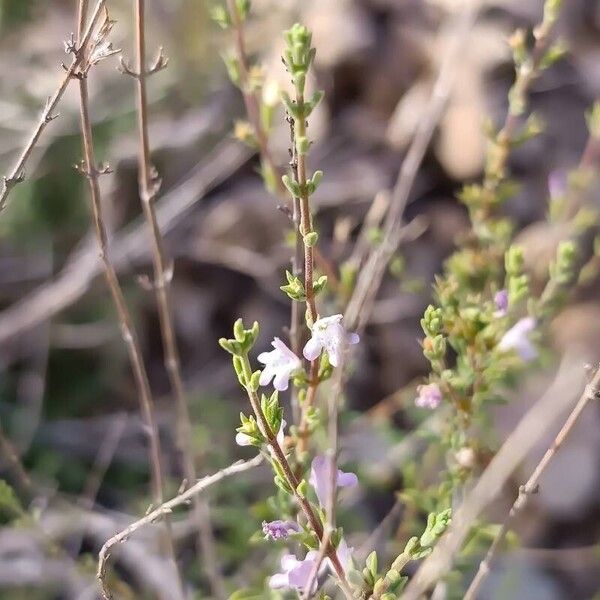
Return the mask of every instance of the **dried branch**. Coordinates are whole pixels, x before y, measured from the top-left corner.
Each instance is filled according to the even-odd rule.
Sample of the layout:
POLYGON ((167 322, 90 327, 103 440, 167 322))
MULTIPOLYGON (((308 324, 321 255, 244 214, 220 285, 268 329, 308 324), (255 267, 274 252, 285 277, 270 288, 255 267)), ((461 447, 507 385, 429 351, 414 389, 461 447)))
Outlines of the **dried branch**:
MULTIPOLYGON (((151 233, 151 249, 154 272, 154 283, 164 355, 164 362, 175 401, 177 426, 176 441, 181 457, 184 477, 189 483, 197 479, 193 452, 192 429, 181 369, 181 362, 175 333, 170 289, 174 266, 169 265, 165 255, 164 244, 155 209, 155 202, 161 183, 151 159, 148 120, 148 108, 146 78, 165 68, 168 62, 161 47, 152 66, 146 67, 145 16, 145 0, 134 0, 136 39, 136 72, 132 70, 122 58, 121 67, 123 72, 134 77, 136 83, 139 145, 138 159, 139 171, 139 190, 144 216, 151 233)), ((198 546, 198 558, 201 568, 206 570, 214 592, 217 597, 224 600, 227 595, 216 557, 208 504, 196 495, 193 502, 193 512, 199 533, 198 546)))
POLYGON ((106 541, 99 553, 99 559, 97 571, 97 576, 100 582, 104 599, 109 600, 113 597, 106 582, 107 569, 107 562, 113 547, 117 544, 125 542, 130 536, 141 528, 165 518, 172 513, 174 508, 189 503, 195 496, 209 487, 228 477, 251 469, 259 465, 263 460, 262 455, 258 455, 249 461, 239 461, 223 469, 212 475, 202 478, 187 490, 161 505, 106 541))
POLYGON ((476 600, 479 589, 490 571, 493 562, 508 532, 513 528, 518 517, 525 507, 531 496, 539 491, 539 482, 544 472, 555 455, 571 432, 575 424, 590 401, 600 399, 600 366, 598 366, 592 380, 580 397, 575 407, 568 417, 558 434, 534 470, 526 484, 520 487, 518 496, 510 510, 508 516, 493 541, 484 559, 480 564, 476 574, 465 594, 464 600, 476 600))
MULTIPOLYGON (((102 271, 102 263, 95 250, 87 247, 82 251, 78 251, 72 260, 68 261, 55 279, 38 287, 18 302, 0 314, 0 342, 4 342, 50 318, 75 302, 88 291, 92 282, 102 271)), ((199 201, 216 185, 221 182, 248 159, 249 154, 242 146, 231 141, 226 141, 218 146, 206 164, 202 164, 165 195, 157 209, 158 224, 163 232, 173 228, 190 208, 199 201)), ((149 254, 146 224, 135 221, 123 232, 115 235, 112 241, 112 265, 118 270, 125 268, 149 254)), ((220 252, 220 259, 207 249, 207 260, 236 269, 239 261, 225 252, 220 252)))
MULTIPOLYGON (((77 76, 79 84, 81 129, 84 153, 83 167, 89 186, 94 228, 104 275, 114 303, 135 379, 142 416, 148 431, 153 500, 158 504, 162 504, 164 482, 161 461, 161 451, 157 425, 154 415, 152 394, 137 335, 133 325, 133 321, 122 292, 115 269, 108 254, 107 233, 103 215, 102 201, 99 183, 99 177, 104 169, 99 169, 96 163, 89 106, 88 81, 88 73, 96 48, 110 48, 107 40, 112 24, 105 9, 103 24, 96 35, 94 47, 91 52, 86 48, 77 76)), ((77 40, 81 39, 87 11, 87 0, 78 0, 78 33, 77 40)), ((164 541, 166 549, 176 569, 175 553, 169 524, 166 522, 164 541)), ((180 589, 179 596, 184 596, 180 589)))
POLYGON ((39 120, 29 140, 9 174, 3 178, 3 188, 0 194, 0 213, 5 207, 11 190, 25 179, 24 168, 46 126, 59 116, 55 111, 70 82, 82 64, 85 56, 85 51, 101 15, 106 0, 98 0, 86 29, 79 37, 79 43, 72 46, 70 41, 65 44, 68 51, 73 54, 73 59, 56 91, 47 100, 39 120))

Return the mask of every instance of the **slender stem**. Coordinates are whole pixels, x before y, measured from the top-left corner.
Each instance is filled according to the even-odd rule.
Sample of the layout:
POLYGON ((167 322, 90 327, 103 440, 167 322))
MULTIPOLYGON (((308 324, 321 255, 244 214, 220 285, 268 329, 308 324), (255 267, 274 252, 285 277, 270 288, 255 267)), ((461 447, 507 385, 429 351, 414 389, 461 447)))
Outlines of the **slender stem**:
MULTIPOLYGON (((254 131, 259 148, 260 154, 271 172, 276 175, 279 171, 269 147, 267 134, 262 124, 260 116, 260 102, 256 91, 252 90, 249 84, 250 76, 250 67, 246 45, 243 24, 236 6, 235 0, 227 0, 228 11, 231 17, 235 38, 236 54, 239 62, 240 86, 248 119, 254 131)), ((277 194, 281 199, 286 199, 286 191, 280 177, 275 176, 275 182, 277 194)))
POLYGON ((106 580, 107 570, 107 562, 112 548, 116 545, 124 542, 134 533, 143 527, 159 520, 167 518, 176 507, 184 505, 206 489, 226 478, 251 469, 261 464, 263 458, 261 454, 249 461, 239 461, 221 470, 214 474, 201 479, 188 489, 170 500, 165 502, 109 539, 103 546, 99 554, 99 560, 97 570, 97 576, 101 585, 104 600, 111 600, 112 596, 106 580))
MULTIPOLYGON (((514 110, 509 98, 509 108, 503 124, 487 154, 483 187, 489 198, 493 199, 496 195, 499 186, 506 177, 507 165, 511 150, 520 125, 520 118, 522 110, 514 110)), ((548 49, 556 21, 544 19, 536 30, 536 40, 530 55, 518 68, 516 78, 511 90, 511 96, 521 99, 525 98, 533 81, 538 77, 542 69, 542 63, 548 49)), ((488 201, 483 208, 476 211, 472 215, 475 226, 483 223, 490 213, 493 203, 488 201)))
MULTIPOLYGON (((307 180, 306 171, 306 155, 301 152, 297 152, 297 181, 301 189, 300 202, 300 233, 303 237, 313 232, 313 226, 309 195, 306 184, 307 180)), ((309 319, 313 324, 317 319, 317 314, 313 284, 314 259, 313 254, 313 247, 304 243, 304 279, 307 309, 309 319)), ((304 116, 300 118, 295 119, 295 135, 296 139, 306 137, 306 120, 304 116)), ((297 106, 304 106, 304 98, 302 94, 298 94, 296 100, 297 106)))
POLYGON ((88 26, 83 34, 79 36, 80 42, 74 54, 73 60, 54 94, 48 98, 39 120, 26 145, 8 175, 4 177, 4 184, 0 196, 0 213, 5 207, 11 190, 24 179, 24 169, 35 147, 47 125, 59 116, 54 112, 74 75, 81 64, 84 57, 83 49, 88 43, 100 16, 106 0, 98 0, 93 12, 88 26))
MULTIPOLYGON (((89 110, 89 99, 87 75, 87 69, 82 69, 78 74, 80 101, 80 116, 85 168, 91 200, 94 226, 105 279, 111 294, 120 324, 122 336, 127 349, 136 384, 142 417, 149 433, 152 494, 155 503, 159 504, 163 503, 163 475, 161 463, 161 451, 157 425, 154 415, 152 396, 148 378, 135 328, 114 268, 108 254, 107 234, 103 214, 101 194, 99 184, 99 172, 96 165, 91 120, 89 110)), ((78 9, 78 40, 82 40, 82 33, 86 17, 87 0, 79 0, 78 9)), ((169 555, 176 569, 175 554, 170 526, 166 521, 164 541, 169 555)), ((181 589, 178 594, 183 597, 181 589)))
MULTIPOLYGON (((292 258, 292 273, 295 277, 303 278, 303 242, 300 233, 301 214, 299 198, 294 197, 292 217, 294 233, 294 254, 292 258)), ((290 335, 291 349, 297 356, 301 356, 301 347, 303 323, 303 318, 300 302, 292 300, 290 319, 290 335)), ((290 153, 291 157, 290 166, 294 177, 297 181, 298 163, 294 132, 294 119, 288 115, 287 120, 290 127, 290 153)), ((298 401, 298 389, 293 385, 291 396, 291 403, 294 414, 294 422, 300 422, 305 414, 301 410, 298 401)), ((278 170, 276 178, 282 189, 284 187, 278 170)), ((286 189, 279 190, 280 196, 286 196, 286 189)), ((303 430, 301 422, 298 430, 303 430)))
MULTIPOLYGON (((134 78, 136 82, 139 144, 138 160, 139 170, 139 191, 144 215, 151 232, 151 245, 154 274, 154 283, 164 355, 164 360, 176 406, 177 422, 176 442, 180 452, 184 476, 189 483, 195 482, 197 477, 194 461, 192 438, 192 428, 181 369, 181 364, 173 320, 170 285, 172 276, 165 257, 164 243, 158 223, 155 207, 155 202, 159 187, 157 176, 151 162, 150 144, 148 125, 148 108, 146 80, 149 74, 146 62, 145 20, 145 0, 135 0, 136 58, 136 73, 134 78)), ((214 593, 222 600, 228 596, 217 564, 211 525, 208 518, 209 510, 208 504, 198 496, 194 496, 193 505, 193 513, 199 530, 198 547, 198 559, 208 574, 214 593)))
POLYGON ((520 487, 518 496, 510 510, 508 516, 493 541, 484 559, 480 564, 476 574, 465 594, 464 600, 476 600, 479 589, 490 572, 492 564, 509 531, 513 528, 518 517, 528 503, 530 496, 538 492, 540 478, 568 436, 587 405, 592 400, 598 400, 600 396, 600 368, 597 369, 593 379, 579 399, 575 407, 568 417, 558 434, 536 467, 526 484, 520 487))
MULTIPOLYGON (((258 394, 249 387, 245 387, 251 405, 259 426, 266 439, 274 459, 279 463, 288 485, 305 515, 311 528, 321 542, 324 536, 323 526, 306 497, 298 492, 300 482, 294 473, 277 438, 276 434, 271 428, 263 412, 258 394)), ((330 541, 327 546, 326 555, 332 564, 344 593, 348 599, 352 600, 352 592, 346 579, 345 572, 333 545, 330 541)), ((241 357, 245 376, 248 382, 253 374, 247 353, 241 357)))

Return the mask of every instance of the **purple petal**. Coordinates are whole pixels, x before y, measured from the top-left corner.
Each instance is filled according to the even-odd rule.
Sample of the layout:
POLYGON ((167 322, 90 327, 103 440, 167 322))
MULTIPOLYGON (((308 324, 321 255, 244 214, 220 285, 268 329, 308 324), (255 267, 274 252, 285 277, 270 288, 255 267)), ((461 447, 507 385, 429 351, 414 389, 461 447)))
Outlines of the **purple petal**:
POLYGON ((282 556, 280 563, 282 568, 285 572, 289 572, 291 569, 295 568, 300 561, 292 554, 286 554, 282 556))
POLYGON ((508 290, 504 289, 497 292, 494 297, 494 302, 498 311, 499 316, 506 314, 508 307, 508 290))
POLYGON ((337 556, 346 574, 351 565, 352 555, 353 548, 349 548, 345 539, 346 538, 342 538, 339 543, 337 550, 337 556))
POLYGON ((358 485, 358 478, 355 473, 349 472, 344 472, 338 469, 337 480, 337 487, 353 487, 358 485))
POLYGON ((319 455, 313 459, 311 466, 311 473, 309 481, 315 491, 320 505, 323 506, 327 499, 330 479, 329 474, 329 462, 325 456, 319 455))
POLYGON ((269 522, 263 521, 262 525, 262 529, 266 539, 270 539, 274 540, 285 539, 292 533, 300 531, 298 524, 293 521, 276 520, 269 522))
POLYGON ((348 342, 350 345, 354 345, 359 343, 360 342, 360 338, 359 334, 355 333, 349 333, 348 336, 348 342))
POLYGON ((273 589, 278 589, 291 587, 290 586, 288 573, 277 573, 270 577, 269 582, 269 586, 273 589))
MULTIPOLYGON (((299 563, 297 567, 293 568, 289 573, 289 582, 290 586, 300 590, 304 589, 308 582, 316 560, 307 559, 299 563)), ((316 589, 317 582, 315 579, 315 589, 316 589)))

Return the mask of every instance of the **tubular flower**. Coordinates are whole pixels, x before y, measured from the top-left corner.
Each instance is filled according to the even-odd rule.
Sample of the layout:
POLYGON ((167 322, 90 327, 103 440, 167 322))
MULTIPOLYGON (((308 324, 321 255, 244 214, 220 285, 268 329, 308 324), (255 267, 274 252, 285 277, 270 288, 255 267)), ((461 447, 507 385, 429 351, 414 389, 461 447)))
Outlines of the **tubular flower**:
POLYGON ((284 391, 288 389, 289 381, 293 374, 301 368, 301 361, 286 345, 280 338, 274 337, 272 344, 274 350, 258 354, 257 360, 265 365, 259 380, 260 385, 264 386, 269 384, 273 380, 274 387, 279 391, 284 391))
POLYGON ((265 534, 265 539, 269 539, 276 540, 285 539, 292 533, 299 532, 300 528, 296 522, 292 521, 275 520, 270 522, 263 521, 262 526, 263 533, 265 534))
MULTIPOLYGON (((311 465, 311 473, 309 482, 315 490, 320 505, 325 508, 331 489, 330 462, 327 457, 321 455, 314 458, 311 465)), ((345 472, 337 469, 336 487, 355 487, 358 483, 358 479, 355 473, 345 472)))
POLYGON ((323 350, 327 352, 330 364, 336 368, 339 363, 342 355, 349 345, 358 344, 360 337, 355 333, 347 333, 342 323, 343 319, 342 313, 319 319, 313 325, 311 338, 306 344, 303 351, 303 355, 307 360, 312 361, 318 358, 323 350))

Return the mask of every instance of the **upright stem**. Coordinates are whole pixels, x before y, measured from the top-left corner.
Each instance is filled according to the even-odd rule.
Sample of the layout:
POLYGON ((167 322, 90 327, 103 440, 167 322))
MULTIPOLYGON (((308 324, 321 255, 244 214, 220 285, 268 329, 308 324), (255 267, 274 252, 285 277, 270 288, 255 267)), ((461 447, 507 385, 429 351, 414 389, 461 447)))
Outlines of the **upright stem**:
MULTIPOLYGON (((246 389, 250 403, 260 428, 272 451, 274 459, 279 463, 284 474, 287 483, 306 517, 311 528, 319 540, 323 540, 324 532, 322 523, 314 511, 310 503, 305 496, 298 492, 300 482, 294 473, 280 445, 276 435, 271 428, 263 412, 258 394, 248 386, 246 389)), ((326 555, 330 560, 344 593, 349 600, 353 598, 351 589, 346 579, 345 572, 332 543, 328 542, 326 555)), ((246 353, 242 358, 244 372, 247 382, 252 378, 252 371, 248 356, 246 353)))
MULTIPOLYGON (((296 139, 306 137, 306 118, 303 116, 294 120, 292 147, 295 159, 293 173, 301 191, 300 197, 293 201, 298 204, 300 221, 296 232, 298 243, 303 247, 304 263, 304 284, 306 299, 307 317, 311 324, 317 320, 318 316, 313 286, 314 278, 314 255, 312 245, 307 245, 303 240, 306 235, 313 232, 313 226, 309 195, 306 184, 307 180, 306 154, 297 151, 296 139)), ((319 383, 318 373, 319 369, 319 358, 311 361, 309 376, 309 383, 305 399, 302 406, 301 415, 298 431, 298 456, 306 451, 309 437, 308 418, 311 407, 315 404, 317 390, 319 383)), ((304 106, 304 98, 302 94, 298 94, 296 98, 297 106, 304 106)))
MULTIPOLYGON (((155 210, 155 201, 159 187, 157 177, 151 162, 149 134, 148 129, 148 109, 146 79, 148 74, 146 56, 145 27, 145 0, 135 0, 136 50, 136 74, 137 106, 139 145, 138 161, 139 169, 139 191, 144 215, 151 232, 152 257, 154 273, 154 283, 164 355, 164 362, 176 406, 177 422, 176 442, 181 455, 183 474, 190 486, 197 480, 192 441, 192 429, 181 369, 181 364, 173 320, 170 287, 171 277, 165 256, 164 245, 155 210)), ((199 531, 198 546, 198 559, 209 577, 214 593, 223 600, 227 595, 219 570, 215 554, 210 521, 208 502, 196 495, 193 500, 193 511, 199 531)))
MULTIPOLYGON (((158 430, 154 416, 152 396, 148 378, 135 328, 114 268, 108 254, 107 236, 103 213, 101 194, 98 181, 100 174, 96 164, 91 121, 89 111, 89 97, 87 77, 87 70, 83 69, 78 73, 80 100, 80 117, 84 156, 84 162, 91 200, 94 227, 105 279, 112 297, 120 324, 122 336, 126 346, 134 376, 143 420, 149 433, 151 476, 153 501, 157 504, 163 503, 163 475, 161 463, 161 451, 158 430)), ((79 0, 78 9, 78 41, 81 41, 87 14, 87 0, 79 0)), ((166 522, 164 541, 169 556, 177 572, 173 542, 170 524, 166 522)), ((179 597, 183 597, 183 592, 180 586, 179 597)), ((81 48, 80 52, 85 52, 85 48, 81 48)), ((177 576, 179 587, 181 582, 177 576)))
MULTIPOLYGON (((273 174, 277 174, 279 170, 271 153, 268 142, 268 137, 261 122, 260 113, 260 104, 256 92, 251 89, 249 83, 250 69, 242 21, 239 14, 234 0, 227 0, 227 6, 232 22, 235 38, 236 53, 239 62, 240 86, 248 119, 253 128, 261 155, 273 174)), ((285 198, 285 189, 279 177, 275 176, 278 196, 285 198)))
MULTIPOLYGON (((306 155, 301 152, 297 152, 297 180, 300 186, 301 191, 300 200, 300 233, 303 237, 313 232, 313 227, 309 196, 306 184, 307 180, 306 173, 306 155)), ((304 243, 304 279, 307 309, 309 319, 313 324, 317 319, 317 314, 313 284, 314 260, 313 251, 313 247, 304 243)), ((306 137, 306 120, 303 115, 302 118, 295 119, 295 132, 296 138, 301 138, 306 137)), ((304 106, 304 98, 302 94, 298 94, 296 101, 298 106, 304 106)))

